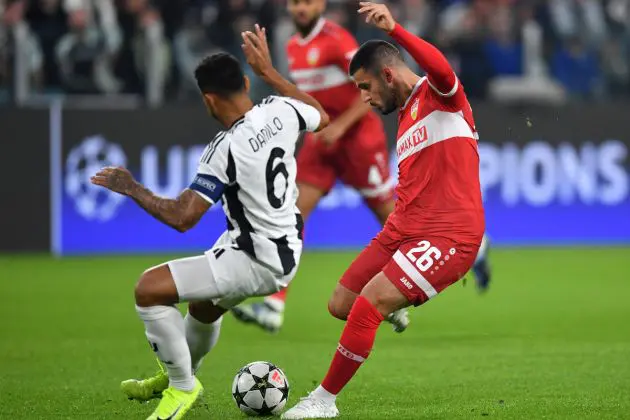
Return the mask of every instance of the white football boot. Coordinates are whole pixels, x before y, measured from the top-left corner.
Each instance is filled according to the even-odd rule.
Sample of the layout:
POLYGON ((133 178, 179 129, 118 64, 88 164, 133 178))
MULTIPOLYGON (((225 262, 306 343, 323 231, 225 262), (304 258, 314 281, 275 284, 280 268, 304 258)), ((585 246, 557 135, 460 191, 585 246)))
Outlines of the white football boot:
POLYGON ((277 333, 283 325, 283 312, 276 310, 269 305, 263 302, 256 303, 239 305, 230 309, 237 320, 246 323, 252 323, 265 330, 272 333, 277 333))
POLYGON ((282 414, 281 419, 291 420, 298 419, 310 419, 331 418, 335 418, 339 416, 339 411, 336 406, 334 400, 326 400, 314 397, 309 394, 309 396, 301 398, 300 402, 282 414))
POLYGON ((407 308, 403 308, 392 313, 386 318, 386 321, 392 324, 392 327, 395 332, 400 333, 406 330, 410 322, 407 308))

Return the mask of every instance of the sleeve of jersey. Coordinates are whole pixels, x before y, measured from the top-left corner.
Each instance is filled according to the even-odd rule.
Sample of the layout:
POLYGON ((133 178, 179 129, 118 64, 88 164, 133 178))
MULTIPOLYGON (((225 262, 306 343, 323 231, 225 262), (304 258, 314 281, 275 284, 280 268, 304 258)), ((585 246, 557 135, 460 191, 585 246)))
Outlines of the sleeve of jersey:
POLYGON ((412 57, 427 74, 429 84, 440 96, 447 97, 453 96, 457 91, 459 82, 453 70, 445 56, 433 45, 414 35, 409 32, 400 25, 396 24, 395 28, 390 34, 412 57))
POLYGON ((226 173, 227 167, 227 151, 226 142, 223 137, 219 139, 215 138, 204 150, 199 162, 197 172, 188 189, 193 190, 210 203, 213 204, 219 201, 228 182, 226 173))
POLYGON ((321 121, 321 115, 317 109, 296 99, 284 97, 283 100, 295 111, 299 125, 299 131, 306 131, 313 132, 317 130, 321 121))

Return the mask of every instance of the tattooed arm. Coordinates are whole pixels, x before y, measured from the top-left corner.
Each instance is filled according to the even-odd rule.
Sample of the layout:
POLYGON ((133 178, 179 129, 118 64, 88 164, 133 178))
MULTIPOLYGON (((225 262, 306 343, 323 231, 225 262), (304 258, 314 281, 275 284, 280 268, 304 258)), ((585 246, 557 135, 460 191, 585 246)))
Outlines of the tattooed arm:
POLYGON ((108 167, 103 169, 91 178, 91 182, 96 185, 102 186, 110 190, 130 197, 147 212, 157 219, 180 232, 185 232, 196 224, 210 207, 211 203, 192 190, 186 189, 175 199, 163 198, 155 195, 147 188, 135 180, 129 171, 123 168, 108 167))

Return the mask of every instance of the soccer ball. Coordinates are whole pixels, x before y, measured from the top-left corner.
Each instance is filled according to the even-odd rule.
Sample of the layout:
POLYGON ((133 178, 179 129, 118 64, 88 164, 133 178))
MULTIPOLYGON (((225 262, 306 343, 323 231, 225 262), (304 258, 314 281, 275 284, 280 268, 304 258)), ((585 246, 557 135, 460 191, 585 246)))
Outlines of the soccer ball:
POLYGON ((278 414, 285 407, 289 393, 289 383, 283 371, 271 363, 262 361, 256 361, 249 364, 239 370, 234 379, 232 386, 232 396, 239 409, 245 413, 252 416, 262 416, 278 414))

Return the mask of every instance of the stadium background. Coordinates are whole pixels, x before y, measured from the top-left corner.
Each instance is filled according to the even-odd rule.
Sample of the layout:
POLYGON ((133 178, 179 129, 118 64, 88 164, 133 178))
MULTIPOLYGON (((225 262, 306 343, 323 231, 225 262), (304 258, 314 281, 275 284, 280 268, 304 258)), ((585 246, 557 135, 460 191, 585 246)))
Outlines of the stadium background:
MULTIPOLYGON (((349 418, 466 418, 490 415, 506 418, 627 418, 630 407, 630 331, 627 327, 630 290, 630 170, 628 120, 630 105, 630 1, 624 0, 444 0, 407 0, 389 2, 400 22, 435 43, 448 54, 471 99, 480 134, 481 175, 496 279, 488 294, 478 299, 468 287, 455 286, 434 302, 412 313, 413 327, 401 337, 382 333, 373 360, 344 396, 342 408, 349 418), (418 375, 416 355, 428 363, 418 375), (418 389, 411 400, 400 387, 418 389)), ((151 372, 152 368, 130 296, 134 281, 143 269, 169 258, 205 249, 225 226, 220 208, 209 213, 197 228, 184 235, 171 232, 128 202, 88 187, 87 176, 106 161, 128 165, 141 181, 162 194, 174 195, 188 184, 199 152, 218 127, 203 111, 190 71, 202 55, 222 49, 240 56, 238 33, 257 21, 270 28, 275 63, 286 72, 283 45, 292 31, 283 0, 0 0, 0 187, 2 207, 0 222, 0 318, 1 401, 0 418, 112 418, 114 413, 125 418, 141 418, 146 408, 128 405, 117 394, 117 380, 151 372)), ((221 342, 201 376, 211 393, 211 407, 192 413, 191 418, 238 418, 227 391, 234 371, 253 359, 270 359, 285 368, 294 386, 293 401, 310 388, 326 367, 341 325, 326 314, 325 302, 338 276, 379 228, 356 194, 340 185, 320 205, 307 225, 307 252, 288 303, 286 326, 276 338, 227 320, 221 342)), ((356 19, 354 2, 330 1, 327 15, 350 29, 360 41, 381 36, 356 19)), ((253 95, 259 98, 270 92, 254 78, 253 95)), ((386 119, 389 141, 394 139, 395 120, 386 119)))

